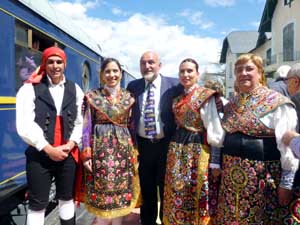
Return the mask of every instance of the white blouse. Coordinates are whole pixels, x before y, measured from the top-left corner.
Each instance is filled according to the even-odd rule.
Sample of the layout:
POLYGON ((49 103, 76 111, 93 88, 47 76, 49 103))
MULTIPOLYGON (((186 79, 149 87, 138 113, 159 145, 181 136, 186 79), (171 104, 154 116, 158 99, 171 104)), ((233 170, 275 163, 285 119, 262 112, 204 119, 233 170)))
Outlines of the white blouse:
POLYGON ((290 147, 285 145, 281 140, 283 135, 286 131, 295 131, 297 124, 297 115, 295 109, 289 104, 285 104, 278 107, 277 109, 261 118, 261 120, 268 128, 275 129, 275 135, 277 144, 277 148, 278 148, 281 154, 281 163, 282 169, 295 172, 298 168, 299 160, 295 158, 292 152, 290 147))
POLYGON ((217 111, 215 100, 215 97, 212 97, 201 107, 200 112, 201 118, 205 127, 207 131, 207 140, 210 145, 217 147, 222 147, 225 134, 225 132, 222 127, 219 115, 217 111))

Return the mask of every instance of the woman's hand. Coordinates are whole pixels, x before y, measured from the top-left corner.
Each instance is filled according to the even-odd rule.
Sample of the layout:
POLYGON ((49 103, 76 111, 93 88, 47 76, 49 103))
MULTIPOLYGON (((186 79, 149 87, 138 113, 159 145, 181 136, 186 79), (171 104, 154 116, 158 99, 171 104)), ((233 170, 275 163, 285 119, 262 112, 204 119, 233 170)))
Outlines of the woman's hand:
POLYGON ((219 168, 212 168, 211 171, 214 178, 215 176, 215 178, 220 176, 221 172, 221 169, 219 168))
POLYGON ((290 190, 280 187, 278 187, 277 191, 279 203, 281 206, 285 206, 289 204, 292 199, 292 190, 290 190))
POLYGON ((282 138, 282 142, 286 145, 288 146, 289 145, 291 140, 295 137, 299 136, 299 134, 293 131, 286 131, 283 136, 282 138))
POLYGON ((84 160, 83 164, 86 169, 90 172, 92 172, 92 161, 93 160, 89 159, 85 161, 84 160))

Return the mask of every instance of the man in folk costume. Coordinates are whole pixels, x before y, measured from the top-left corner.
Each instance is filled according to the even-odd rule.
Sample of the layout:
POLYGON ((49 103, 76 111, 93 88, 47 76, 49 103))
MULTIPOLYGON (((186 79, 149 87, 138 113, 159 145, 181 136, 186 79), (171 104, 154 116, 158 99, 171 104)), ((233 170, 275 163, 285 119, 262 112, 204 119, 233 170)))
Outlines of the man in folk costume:
POLYGON ((83 93, 79 86, 71 81, 66 79, 64 75, 64 71, 66 67, 66 55, 62 49, 55 47, 50 47, 43 52, 42 59, 42 63, 38 70, 32 74, 28 80, 19 90, 17 94, 16 111, 16 119, 17 131, 20 136, 29 146, 26 150, 26 166, 29 196, 29 207, 27 221, 27 225, 43 225, 45 210, 48 204, 49 198, 49 193, 53 176, 55 178, 56 188, 56 195, 59 200, 59 213, 61 225, 71 225, 75 224, 75 210, 73 198, 76 164, 79 155, 77 144, 81 141, 82 131, 82 121, 81 108, 83 97, 83 93))

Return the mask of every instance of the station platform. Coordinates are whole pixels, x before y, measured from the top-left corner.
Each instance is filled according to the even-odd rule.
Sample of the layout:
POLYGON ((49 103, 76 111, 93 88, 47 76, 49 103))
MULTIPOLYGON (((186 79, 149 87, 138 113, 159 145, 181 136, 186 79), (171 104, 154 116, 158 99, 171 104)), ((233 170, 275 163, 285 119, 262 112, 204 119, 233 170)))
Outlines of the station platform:
MULTIPOLYGON (((83 204, 81 204, 79 208, 76 209, 76 225, 96 225, 95 220, 94 222, 95 216, 86 211, 83 204)), ((140 225, 139 218, 140 220, 139 209, 134 209, 131 214, 123 218, 122 225, 140 225)), ((46 218, 45 223, 45 225, 59 225, 59 222, 58 211, 56 207, 46 218)))
MULTIPOLYGON (((0 224, 3 225, 26 225, 26 216, 27 206, 21 205, 18 208, 18 210, 14 210, 11 214, 10 218, 5 219, 7 220, 1 220, 0 218, 0 224)), ((76 225, 96 225, 95 221, 95 216, 91 214, 85 209, 83 204, 81 204, 79 208, 76 208, 76 225)), ((125 217, 124 218, 122 222, 122 225, 140 225, 140 212, 139 208, 132 210, 132 213, 125 217)), ((58 209, 56 206, 46 217, 45 220, 45 225, 60 225, 58 209)))

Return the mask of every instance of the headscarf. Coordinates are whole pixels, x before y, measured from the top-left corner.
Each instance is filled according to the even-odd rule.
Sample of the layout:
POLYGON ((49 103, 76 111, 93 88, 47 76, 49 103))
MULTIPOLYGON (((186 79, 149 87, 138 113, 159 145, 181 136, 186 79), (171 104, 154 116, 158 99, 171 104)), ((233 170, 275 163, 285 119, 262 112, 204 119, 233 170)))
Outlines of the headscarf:
POLYGON ((48 58, 52 56, 57 56, 61 58, 66 66, 66 56, 65 52, 61 49, 57 47, 49 47, 43 51, 42 58, 42 62, 40 66, 32 73, 25 83, 40 83, 40 82, 46 73, 46 63, 48 58))

